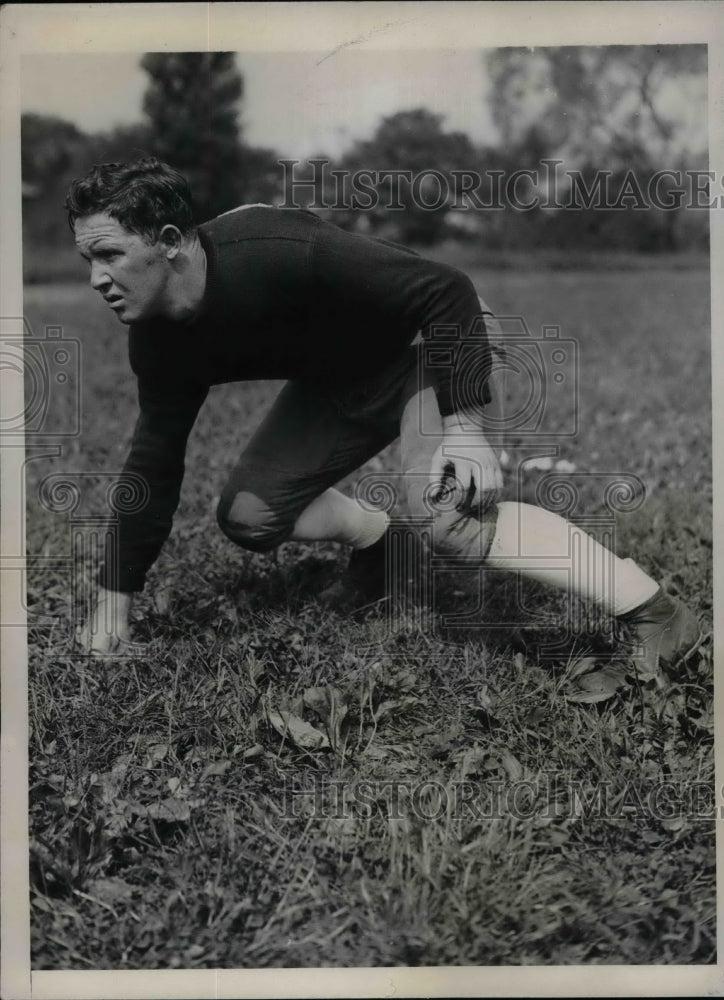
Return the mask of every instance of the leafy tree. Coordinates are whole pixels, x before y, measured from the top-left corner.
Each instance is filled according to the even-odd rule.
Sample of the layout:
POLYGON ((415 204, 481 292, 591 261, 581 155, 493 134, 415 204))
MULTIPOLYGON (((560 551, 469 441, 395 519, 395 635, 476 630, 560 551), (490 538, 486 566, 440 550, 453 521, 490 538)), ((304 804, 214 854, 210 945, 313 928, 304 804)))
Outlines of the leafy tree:
MULTIPOLYGON (((598 47, 511 48, 497 50, 486 57, 492 83, 490 104, 511 171, 521 168, 536 169, 545 157, 562 161, 563 170, 580 170, 590 184, 602 169, 611 173, 611 190, 622 190, 632 170, 643 190, 658 170, 683 171, 693 168, 706 169, 706 47, 702 45, 618 46, 598 47)), ((642 250, 673 250, 679 245, 687 211, 682 207, 666 210, 651 206, 647 212, 626 213, 594 207, 554 219, 552 210, 528 217, 528 227, 541 223, 537 235, 580 243, 591 237, 598 245, 625 246, 642 250)), ((694 225, 703 239, 707 222, 705 213, 699 213, 694 225)), ((664 180, 656 189, 663 197, 676 183, 664 180)))
POLYGON ((118 126, 110 131, 94 134, 88 137, 93 162, 123 162, 133 160, 146 155, 151 151, 152 141, 151 129, 147 123, 134 124, 118 126))
POLYGON ((24 113, 21 118, 21 161, 22 179, 27 191, 36 194, 58 183, 59 176, 65 175, 87 148, 88 139, 75 125, 60 118, 32 113, 24 113))
POLYGON ((238 115, 239 103, 243 93, 243 79, 236 66, 233 53, 148 53, 141 59, 141 66, 149 73, 150 80, 143 106, 151 127, 150 146, 155 155, 173 165, 187 177, 193 192, 199 222, 238 205, 242 198, 241 151, 238 115))
POLYGON ((283 200, 283 175, 279 162, 279 155, 275 150, 261 147, 252 147, 242 143, 240 181, 243 200, 249 203, 259 202, 273 204, 283 200))
POLYGON ((26 113, 21 118, 22 215, 24 278, 28 282, 64 276, 73 280, 83 279, 84 273, 79 264, 80 259, 73 245, 63 208, 66 192, 72 178, 86 172, 93 159, 90 138, 71 123, 55 116, 26 113))
POLYGON ((363 212, 373 229, 395 220, 396 236, 403 241, 431 244, 443 236, 454 193, 451 171, 476 168, 479 156, 466 133, 444 130, 443 117, 424 108, 417 108, 396 113, 383 119, 371 139, 355 143, 341 165, 351 174, 357 171, 387 172, 392 171, 407 171, 412 175, 413 185, 404 180, 383 179, 376 182, 377 197, 373 206, 363 212), (403 208, 390 211, 388 207, 391 202, 398 202, 403 208))
POLYGON ((547 156, 557 156, 573 167, 588 163, 611 170, 644 162, 673 168, 672 156, 677 160, 695 155, 696 137, 691 135, 691 109, 697 99, 702 110, 705 91, 706 47, 702 45, 636 46, 612 46, 598 47, 507 48, 489 53, 487 63, 492 82, 491 112, 506 150, 524 150, 531 127, 544 142, 547 156), (691 100, 671 102, 671 82, 675 80, 678 93, 691 90, 691 100))

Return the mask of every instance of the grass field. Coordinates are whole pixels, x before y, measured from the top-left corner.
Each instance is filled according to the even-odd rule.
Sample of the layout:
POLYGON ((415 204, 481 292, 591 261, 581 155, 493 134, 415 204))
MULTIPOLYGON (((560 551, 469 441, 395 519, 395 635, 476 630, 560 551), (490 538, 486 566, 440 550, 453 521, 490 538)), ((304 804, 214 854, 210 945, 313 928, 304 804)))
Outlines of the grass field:
MULTIPOLYGON (((605 513, 597 474, 635 473, 646 487, 644 506, 616 518, 616 545, 693 606, 707 635, 697 658, 666 686, 628 681, 603 701, 581 699, 580 678, 595 665, 585 655, 625 656, 592 611, 599 640, 567 638, 553 657, 544 648, 565 631, 566 604, 538 587, 517 593, 509 580, 495 579, 486 593, 485 619, 513 622, 520 597, 526 605, 523 630, 446 626, 446 617, 470 601, 457 577, 441 581, 430 624, 412 606, 392 623, 378 612, 356 620, 323 610, 314 598, 345 558, 337 546, 289 544, 268 557, 237 550, 216 529, 213 498, 278 386, 247 384, 214 389, 191 436, 181 504, 172 534, 135 609, 135 635, 147 644, 146 656, 103 664, 73 652, 69 571, 52 560, 70 556, 68 514, 50 512, 38 499, 37 485, 52 472, 116 473, 127 450, 135 412, 134 381, 125 363, 125 332, 84 287, 34 285, 27 290, 26 314, 37 335, 50 323, 81 342, 82 435, 64 442, 61 458, 37 457, 28 464, 28 548, 36 560, 29 576, 30 642, 32 966, 36 969, 657 963, 709 963, 715 960, 712 673, 710 400, 708 272, 661 265, 639 269, 558 271, 470 269, 480 293, 502 314, 524 315, 532 331, 553 323, 580 346, 579 433, 563 441, 557 456, 575 466, 583 519, 605 513)), ((81 514, 102 511, 107 480, 86 477, 81 514)), ((543 473, 530 472, 519 485, 523 498, 534 498, 543 473)), ((69 415, 56 398, 47 419, 58 427, 69 415)), ((369 467, 395 468, 395 445, 369 467)), ((563 419, 553 400, 546 418, 549 431, 563 419)))

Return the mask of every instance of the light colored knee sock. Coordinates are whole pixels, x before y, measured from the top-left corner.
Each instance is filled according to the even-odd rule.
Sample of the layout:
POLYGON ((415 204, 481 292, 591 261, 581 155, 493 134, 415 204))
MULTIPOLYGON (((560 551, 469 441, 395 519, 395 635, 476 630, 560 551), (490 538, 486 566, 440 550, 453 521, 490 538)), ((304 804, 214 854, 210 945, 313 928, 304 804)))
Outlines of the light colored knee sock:
POLYGON ((330 488, 314 500, 302 513, 297 520, 291 537, 295 540, 304 541, 328 540, 348 544, 356 548, 366 548, 378 541, 387 529, 390 520, 386 512, 366 510, 355 501, 335 489, 330 488))
POLYGON ((498 505, 498 516, 495 533, 486 561, 488 566, 517 572, 526 577, 569 592, 584 599, 598 602, 611 614, 618 616, 634 609, 654 595, 659 585, 630 559, 620 559, 584 531, 558 515, 542 508, 522 503, 503 502, 498 505))

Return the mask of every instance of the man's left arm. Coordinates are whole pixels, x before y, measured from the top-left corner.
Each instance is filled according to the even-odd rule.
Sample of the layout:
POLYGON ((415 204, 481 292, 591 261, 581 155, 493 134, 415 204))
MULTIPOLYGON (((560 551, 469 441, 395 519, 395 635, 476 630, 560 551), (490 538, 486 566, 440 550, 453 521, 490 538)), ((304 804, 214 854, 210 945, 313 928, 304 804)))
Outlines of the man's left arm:
MULTIPOLYGON (((456 321, 450 325, 454 335, 451 345, 454 352, 453 362, 448 369, 438 369, 434 382, 441 414, 442 440, 431 461, 430 482, 446 489, 454 489, 459 495, 459 506, 477 506, 485 508, 498 500, 504 484, 498 453, 489 439, 489 430, 500 430, 502 423, 502 399, 496 390, 491 337, 499 333, 499 324, 485 302, 478 295, 473 302, 470 279, 459 273, 451 277, 446 276, 456 301, 451 304, 450 314, 456 316, 456 321)), ((446 323, 428 329, 428 339, 434 340, 438 330, 445 332, 446 323)))

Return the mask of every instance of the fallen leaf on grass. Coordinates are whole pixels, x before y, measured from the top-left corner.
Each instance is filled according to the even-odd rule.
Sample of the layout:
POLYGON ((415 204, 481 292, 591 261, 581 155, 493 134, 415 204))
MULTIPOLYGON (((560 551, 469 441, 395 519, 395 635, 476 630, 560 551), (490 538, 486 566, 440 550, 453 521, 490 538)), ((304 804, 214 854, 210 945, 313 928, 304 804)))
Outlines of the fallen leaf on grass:
POLYGON ((251 684, 254 689, 258 688, 267 671, 266 663, 250 658, 247 664, 247 668, 251 684))
POLYGON ((307 688, 303 695, 303 705, 317 714, 324 723, 327 730, 327 734, 333 746, 338 747, 341 741, 341 727, 348 710, 348 699, 345 693, 333 685, 323 687, 319 686, 307 688))
POLYGON ((111 772, 113 774, 125 775, 132 763, 134 757, 134 753, 124 753, 119 756, 112 765, 111 772))
POLYGON ((463 775, 487 772, 502 772, 513 782, 519 781, 523 776, 523 767, 514 755, 508 749, 503 749, 492 752, 477 746, 471 749, 467 748, 462 749, 453 756, 461 761, 463 775))
POLYGON ((136 815, 171 823, 179 823, 188 822, 191 815, 190 804, 186 801, 173 797, 169 797, 147 806, 135 803, 130 804, 131 811, 136 815))
POLYGON ((632 658, 627 670, 628 675, 635 678, 644 683, 654 680, 661 680, 662 676, 660 672, 644 665, 640 657, 632 658))
POLYGON ((573 680, 581 676, 594 670, 597 665, 597 659, 592 656, 586 656, 577 660, 572 666, 569 675, 569 679, 573 680))
POLYGON ((483 683, 478 693, 477 697, 478 705, 486 712, 491 713, 494 707, 494 701, 491 695, 491 689, 487 683, 483 683))
POLYGON ((287 712, 277 712, 268 710, 266 716, 269 723, 283 738, 288 738, 299 747, 306 750, 315 750, 329 748, 330 744, 326 735, 298 716, 287 712))
POLYGON ((228 771, 231 765, 231 760, 221 760, 213 762, 206 767, 202 773, 200 780, 213 776, 222 776, 228 771))
POLYGON ((369 746, 362 752, 362 756, 375 760, 386 760, 390 755, 389 748, 380 746, 369 746))
POLYGON ((611 665, 592 673, 588 673, 578 677, 576 686, 564 695, 569 702, 593 704, 605 701, 614 696, 618 690, 626 684, 626 673, 624 668, 611 665))
POLYGON ((714 716, 711 708, 706 708, 697 716, 692 718, 691 720, 696 727, 713 732, 714 726, 714 716))
POLYGON ((89 883, 88 888, 91 894, 104 901, 110 901, 125 900, 131 897, 135 889, 122 879, 117 877, 103 877, 95 879, 89 883))
POLYGON ((400 669, 389 675, 385 680, 385 684, 390 689, 403 692, 410 691, 418 685, 418 678, 415 672, 409 669, 400 669))
POLYGON ((420 699, 414 696, 406 696, 398 699, 388 700, 381 702, 374 713, 374 720, 377 724, 385 717, 415 704, 419 704, 420 699))
POLYGON ((412 729, 412 735, 416 737, 421 737, 433 734, 434 733, 438 733, 439 727, 436 723, 425 722, 419 724, 412 729))
POLYGON ((523 775, 523 767, 514 755, 505 748, 500 754, 501 763, 509 778, 514 782, 519 781, 523 775))
POLYGON ((43 896, 42 896, 36 894, 31 897, 31 905, 35 908, 51 914, 55 913, 55 910, 51 902, 43 896))
POLYGON ((162 761, 167 757, 169 750, 169 744, 161 743, 149 745, 146 752, 146 757, 141 766, 145 769, 153 769, 157 763, 162 761))
POLYGON ((161 616, 167 616, 171 613, 173 595, 173 591, 171 587, 162 587, 157 590, 152 598, 152 602, 155 607, 156 613, 161 616))
POLYGON ((675 817, 673 818, 661 820, 661 826, 668 831, 675 834, 681 832, 687 826, 685 817, 675 817))
POLYGON ((614 696, 615 691, 590 692, 584 691, 576 691, 565 695, 567 701, 574 703, 591 704, 599 703, 607 700, 614 696))

